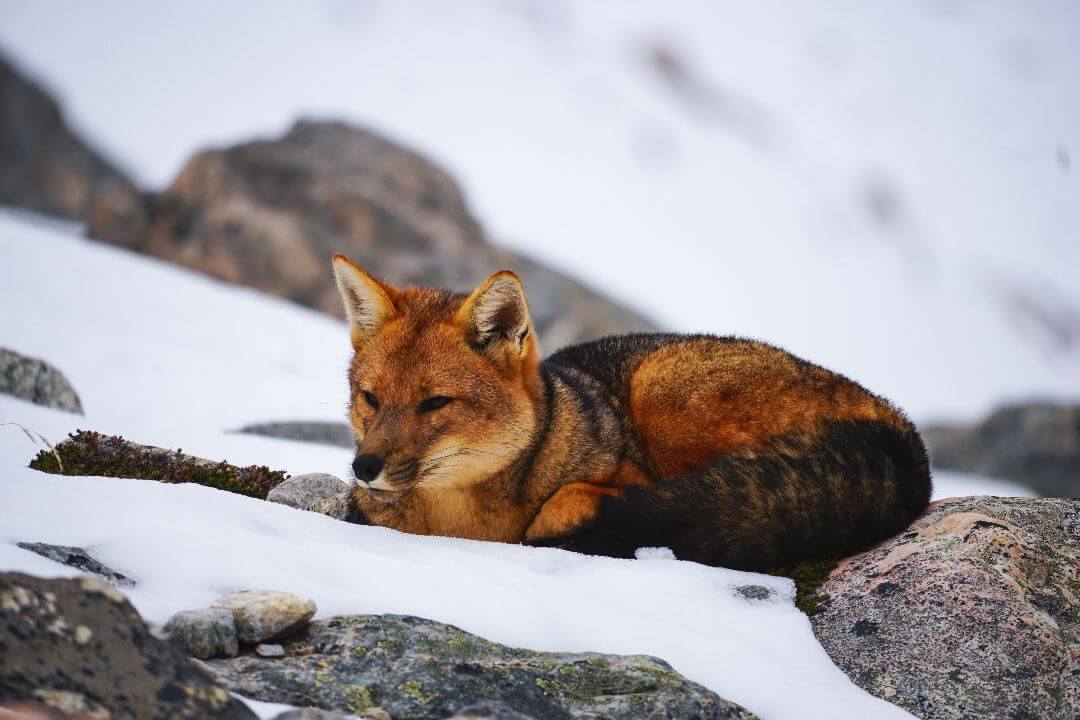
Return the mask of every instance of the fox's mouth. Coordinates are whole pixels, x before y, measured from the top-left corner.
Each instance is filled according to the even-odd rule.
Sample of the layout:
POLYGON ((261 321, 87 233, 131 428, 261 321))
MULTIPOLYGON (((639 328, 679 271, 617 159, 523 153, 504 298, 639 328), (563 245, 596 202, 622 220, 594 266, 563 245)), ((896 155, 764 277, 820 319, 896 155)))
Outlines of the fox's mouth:
POLYGON ((360 486, 364 488, 376 497, 389 501, 397 499, 409 492, 413 488, 413 483, 392 484, 386 480, 386 472, 383 471, 373 480, 369 482, 359 481, 360 486))

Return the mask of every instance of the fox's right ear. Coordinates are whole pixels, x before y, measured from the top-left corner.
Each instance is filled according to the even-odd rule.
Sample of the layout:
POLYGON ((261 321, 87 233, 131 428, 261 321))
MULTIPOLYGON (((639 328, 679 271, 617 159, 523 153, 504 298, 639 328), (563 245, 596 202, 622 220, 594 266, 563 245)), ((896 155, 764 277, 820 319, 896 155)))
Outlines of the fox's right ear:
POLYGON ((359 348, 360 344, 396 314, 394 299, 397 293, 392 287, 382 282, 362 269, 342 254, 338 253, 333 256, 332 264, 338 288, 343 301, 354 348, 359 348))

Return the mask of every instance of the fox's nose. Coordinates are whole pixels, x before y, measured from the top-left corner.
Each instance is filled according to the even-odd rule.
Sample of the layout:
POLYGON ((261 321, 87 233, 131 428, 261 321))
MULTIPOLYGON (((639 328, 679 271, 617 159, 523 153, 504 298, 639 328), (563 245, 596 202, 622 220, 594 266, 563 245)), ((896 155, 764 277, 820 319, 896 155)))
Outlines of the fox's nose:
POLYGON ((362 454, 356 456, 352 464, 356 478, 367 483, 374 481, 382 470, 384 466, 384 459, 378 455, 372 454, 362 454))

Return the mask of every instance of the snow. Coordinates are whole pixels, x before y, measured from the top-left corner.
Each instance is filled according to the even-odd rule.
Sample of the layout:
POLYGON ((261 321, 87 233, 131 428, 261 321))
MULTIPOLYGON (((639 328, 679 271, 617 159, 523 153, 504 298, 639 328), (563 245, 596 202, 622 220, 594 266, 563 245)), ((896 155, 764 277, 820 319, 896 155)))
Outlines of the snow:
POLYGON ((896 400, 920 421, 975 417, 1012 398, 1080 396, 1080 171, 1080 5, 1070 1, 929 0, 887 4, 842 0, 621 1, 513 0, 446 4, 440 0, 288 3, 60 3, 0 3, 0 45, 58 94, 75 123, 152 188, 166 186, 196 149, 281 133, 299 115, 338 117, 381 130, 435 157, 460 178, 478 215, 496 238, 580 275, 677 329, 735 333, 766 339, 842 372, 896 400), (652 59, 659 47, 686 71, 672 81, 652 59))
MULTIPOLYGON (((139 583, 128 595, 145 618, 162 623, 175 611, 204 606, 226 592, 255 588, 292 591, 315 599, 321 617, 345 613, 402 613, 434 618, 508 645, 544 650, 644 653, 662 657, 686 676, 768 718, 907 718, 904 712, 861 691, 834 666, 814 638, 807 620, 792 604, 790 580, 678 562, 663 548, 642 549, 636 561, 586 557, 561 551, 401 534, 387 529, 354 526, 311 513, 201 487, 125 479, 51 476, 25 467, 37 449, 17 427, 0 425, 0 567, 46 576, 70 576, 76 572, 14 546, 18 540, 80 546, 139 583), (749 601, 734 590, 748 583, 772 589, 772 601, 749 601)), ((244 464, 257 463, 295 473, 323 471, 345 476, 351 454, 342 449, 235 434, 232 430, 247 422, 293 418, 336 419, 342 417, 348 340, 342 323, 290 304, 76 236, 74 228, 39 223, 22 214, 0 213, 0 345, 49 360, 65 373, 81 396, 87 415, 76 416, 0 395, 0 423, 17 422, 57 442, 77 427, 121 434, 130 439, 244 464)), ((966 478, 970 489, 993 489, 993 482, 966 478)))

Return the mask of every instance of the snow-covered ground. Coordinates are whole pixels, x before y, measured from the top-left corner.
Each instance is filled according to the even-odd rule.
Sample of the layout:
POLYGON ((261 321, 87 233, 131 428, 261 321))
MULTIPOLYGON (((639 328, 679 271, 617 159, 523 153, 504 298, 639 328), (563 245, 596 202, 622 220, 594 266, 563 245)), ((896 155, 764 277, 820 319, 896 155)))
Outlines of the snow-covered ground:
POLYGON ((921 421, 981 414, 1006 398, 1080 396, 1080 64, 1080 4, 1069 0, 914 0, 892 3, 857 0, 616 0, 387 1, 75 3, 38 0, 0 3, 0 47, 57 93, 77 125, 150 187, 164 187, 197 148, 281 133, 299 114, 342 118, 378 129, 434 156, 460 178, 479 216, 497 239, 544 258, 614 293, 676 329, 735 333, 766 339, 839 370, 895 399, 921 421))
MULTIPOLYGON (((245 588, 282 589, 313 597, 322 617, 340 613, 406 613, 442 620, 502 643, 536 649, 647 653, 664 658, 682 673, 767 718, 905 718, 904 712, 861 691, 836 669, 812 635, 808 621, 789 601, 794 588, 787 580, 659 558, 631 561, 584 557, 562 551, 403 535, 386 529, 353 526, 317 515, 201 487, 124 479, 56 477, 25 468, 37 448, 14 426, 0 426, 0 567, 56 577, 74 572, 14 546, 18 540, 84 546, 107 564, 139 581, 129 596, 145 618, 162 623, 175 610, 203 606, 224 593, 245 588), (733 588, 750 582, 774 589, 774 601, 753 603, 737 596, 733 588)), ((48 360, 65 373, 81 396, 87 415, 78 417, 0 395, 0 422, 18 422, 57 441, 76 428, 92 429, 241 464, 258 463, 295 473, 321 471, 344 475, 351 454, 341 449, 234 434, 228 431, 248 422, 282 419, 340 419, 346 394, 344 371, 349 348, 344 326, 326 316, 149 259, 78 238, 77 228, 42 224, 24 215, 0 214, 0 345, 48 360)), ((1012 490, 986 479, 937 474, 938 496, 1012 490)))

